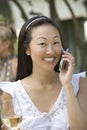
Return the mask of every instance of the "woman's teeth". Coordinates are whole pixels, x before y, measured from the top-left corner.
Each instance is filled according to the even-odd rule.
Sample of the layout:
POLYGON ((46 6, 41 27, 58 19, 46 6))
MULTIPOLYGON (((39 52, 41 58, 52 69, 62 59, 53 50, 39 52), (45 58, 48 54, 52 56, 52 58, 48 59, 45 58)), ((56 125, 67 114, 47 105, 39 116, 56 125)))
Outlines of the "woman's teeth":
POLYGON ((50 58, 44 58, 45 61, 53 61, 54 59, 54 57, 50 58))

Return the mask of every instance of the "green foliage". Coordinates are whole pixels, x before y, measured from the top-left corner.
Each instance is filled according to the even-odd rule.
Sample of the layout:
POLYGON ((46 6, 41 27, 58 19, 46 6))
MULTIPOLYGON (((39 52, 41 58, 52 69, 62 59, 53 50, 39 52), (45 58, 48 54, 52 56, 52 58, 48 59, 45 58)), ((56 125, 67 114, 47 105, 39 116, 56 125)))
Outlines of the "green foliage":
POLYGON ((14 53, 17 57, 18 53, 18 40, 16 40, 16 42, 14 44, 14 53))
POLYGON ((0 0, 0 15, 3 15, 1 17, 5 19, 2 19, 10 23, 12 22, 12 18, 11 9, 9 3, 9 1, 8 0, 4 1, 5 0, 0 0))

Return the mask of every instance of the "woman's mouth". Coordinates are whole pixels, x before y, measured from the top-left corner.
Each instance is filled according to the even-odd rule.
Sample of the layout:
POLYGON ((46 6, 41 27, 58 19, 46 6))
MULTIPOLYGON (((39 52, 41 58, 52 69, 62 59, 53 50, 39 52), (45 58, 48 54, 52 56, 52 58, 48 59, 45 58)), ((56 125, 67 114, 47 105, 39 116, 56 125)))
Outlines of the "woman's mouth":
POLYGON ((44 58, 45 61, 49 62, 53 62, 55 59, 55 57, 51 57, 49 58, 44 58))

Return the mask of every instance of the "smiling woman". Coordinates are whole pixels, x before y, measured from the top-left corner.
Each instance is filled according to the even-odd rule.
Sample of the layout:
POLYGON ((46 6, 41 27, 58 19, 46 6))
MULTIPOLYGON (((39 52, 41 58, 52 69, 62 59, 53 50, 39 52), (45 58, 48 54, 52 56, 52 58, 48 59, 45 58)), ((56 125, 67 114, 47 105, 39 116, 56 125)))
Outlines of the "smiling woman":
POLYGON ((35 64, 33 64, 33 69, 37 67, 38 64, 39 66, 38 65, 39 69, 40 70, 43 66, 43 68, 45 67, 44 71, 46 71, 49 69, 47 68, 52 69, 52 65, 54 69, 55 64, 56 65, 60 58, 61 50, 62 42, 61 44, 60 36, 59 32, 56 30, 57 29, 48 24, 40 26, 39 26, 33 29, 32 28, 32 33, 31 38, 32 36, 32 41, 31 41, 29 46, 26 51, 27 54, 30 55, 35 64), (46 31, 47 29, 48 27, 48 31, 46 31))
MULTIPOLYGON (((8 98, 13 98, 13 102, 15 107, 15 111, 17 111, 16 105, 16 101, 18 103, 21 108, 22 112, 22 115, 23 119, 20 128, 20 130, 71 130, 87 130, 87 102, 86 104, 87 96, 87 81, 84 77, 83 73, 77 74, 73 74, 74 67, 73 65, 74 61, 74 57, 67 51, 62 50, 63 46, 63 45, 61 32, 59 26, 54 23, 54 21, 49 18, 45 16, 37 16, 32 18, 25 22, 20 31, 19 37, 18 40, 18 65, 16 81, 14 82, 1 82, 0 85, 1 90, 3 90, 3 95, 2 93, 1 99, 3 102, 4 98, 10 97, 8 98), (59 71, 59 67, 61 56, 64 62, 65 61, 67 66, 64 68, 63 66, 59 71)), ((1 130, 6 130, 3 126, 1 130)))

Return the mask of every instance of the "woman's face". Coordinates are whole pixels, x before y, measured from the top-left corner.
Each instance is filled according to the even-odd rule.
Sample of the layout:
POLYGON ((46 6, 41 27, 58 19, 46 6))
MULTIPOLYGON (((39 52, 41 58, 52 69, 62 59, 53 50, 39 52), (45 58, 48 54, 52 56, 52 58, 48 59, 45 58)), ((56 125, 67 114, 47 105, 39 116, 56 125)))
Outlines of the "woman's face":
POLYGON ((0 58, 3 58, 9 56, 11 52, 9 51, 9 47, 11 43, 10 40, 8 40, 4 41, 0 40, 0 58))
POLYGON ((30 54, 33 64, 33 68, 37 68, 38 69, 42 68, 48 70, 54 70, 54 68, 58 61, 60 60, 61 52, 62 45, 59 32, 58 31, 56 28, 49 24, 45 24, 47 25, 43 25, 33 28, 31 34, 32 39, 31 40, 29 47, 26 52, 29 56, 30 54))

